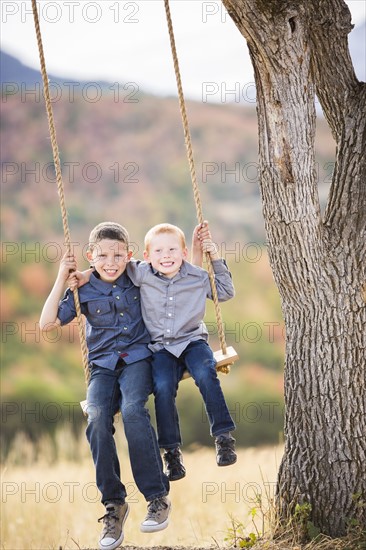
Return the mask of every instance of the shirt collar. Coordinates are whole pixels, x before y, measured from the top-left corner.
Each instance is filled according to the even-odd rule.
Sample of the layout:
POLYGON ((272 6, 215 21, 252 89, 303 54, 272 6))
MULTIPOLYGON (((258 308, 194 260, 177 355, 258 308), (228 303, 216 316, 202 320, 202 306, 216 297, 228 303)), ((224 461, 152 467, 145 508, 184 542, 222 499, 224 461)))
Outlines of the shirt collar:
POLYGON ((110 294, 112 290, 115 285, 123 289, 130 285, 130 280, 125 272, 120 275, 117 280, 112 283, 106 282, 101 280, 99 274, 96 272, 92 272, 89 283, 96 289, 106 295, 110 294))
POLYGON ((183 278, 189 275, 197 276, 199 273, 200 268, 199 268, 184 260, 183 260, 182 264, 178 273, 172 278, 171 279, 166 277, 157 270, 150 265, 151 270, 154 274, 155 275, 159 276, 165 280, 174 280, 177 278, 183 278))

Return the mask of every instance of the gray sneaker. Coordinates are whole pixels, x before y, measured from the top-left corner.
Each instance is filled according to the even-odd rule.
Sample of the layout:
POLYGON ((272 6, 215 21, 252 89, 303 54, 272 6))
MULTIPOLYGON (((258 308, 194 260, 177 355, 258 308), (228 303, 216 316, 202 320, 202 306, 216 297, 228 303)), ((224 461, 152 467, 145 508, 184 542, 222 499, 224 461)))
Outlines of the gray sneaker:
POLYGON ((164 529, 168 526, 169 520, 169 516, 171 508, 171 504, 168 498, 164 496, 153 500, 148 503, 148 509, 147 514, 144 521, 141 523, 140 528, 141 531, 147 533, 156 532, 164 529))
POLYGON ((124 540, 123 526, 128 515, 129 511, 129 507, 127 503, 121 504, 112 502, 108 502, 106 505, 106 514, 102 517, 98 519, 99 522, 103 521, 104 527, 101 533, 99 541, 99 550, 113 550, 119 547, 124 540))

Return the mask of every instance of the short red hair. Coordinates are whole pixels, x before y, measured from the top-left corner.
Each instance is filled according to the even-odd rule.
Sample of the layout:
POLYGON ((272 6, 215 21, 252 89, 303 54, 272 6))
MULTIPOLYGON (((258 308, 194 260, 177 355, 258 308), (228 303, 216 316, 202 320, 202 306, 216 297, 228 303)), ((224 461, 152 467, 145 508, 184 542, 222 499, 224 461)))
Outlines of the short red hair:
POLYGON ((167 223, 163 223, 154 226, 149 230, 145 236, 144 242, 146 251, 148 250, 151 242, 154 237, 161 234, 167 233, 176 235, 181 240, 182 249, 186 249, 186 242, 184 232, 178 227, 174 225, 167 223))

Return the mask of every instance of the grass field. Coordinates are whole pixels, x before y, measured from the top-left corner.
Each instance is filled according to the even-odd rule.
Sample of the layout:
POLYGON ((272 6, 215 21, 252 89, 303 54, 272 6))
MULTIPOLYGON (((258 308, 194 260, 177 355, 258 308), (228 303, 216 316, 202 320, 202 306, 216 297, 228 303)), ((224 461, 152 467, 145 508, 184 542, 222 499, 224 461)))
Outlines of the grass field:
MULTIPOLYGON (((248 532, 254 528, 251 523, 250 510, 257 506, 255 497, 259 494, 274 495, 277 471, 282 453, 282 447, 264 448, 252 448, 239 450, 237 464, 226 468, 216 467, 214 448, 204 448, 184 453, 187 477, 171 484, 172 515, 169 527, 160 533, 144 534, 139 531, 139 524, 146 513, 146 503, 134 484, 129 464, 126 448, 121 445, 119 451, 124 482, 127 487, 131 513, 125 525, 125 546, 149 547, 162 546, 169 547, 178 545, 192 547, 226 546, 225 539, 233 517, 248 526, 248 532)), ((64 459, 52 465, 40 461, 20 466, 16 465, 16 448, 6 465, 2 466, 1 548, 5 550, 82 549, 97 548, 98 535, 101 528, 96 519, 104 513, 94 481, 94 468, 85 443, 80 452, 80 462, 72 462, 64 459)), ((258 529, 262 529, 260 516, 257 518, 258 529)), ((18 453, 22 452, 21 446, 17 444, 18 453)))

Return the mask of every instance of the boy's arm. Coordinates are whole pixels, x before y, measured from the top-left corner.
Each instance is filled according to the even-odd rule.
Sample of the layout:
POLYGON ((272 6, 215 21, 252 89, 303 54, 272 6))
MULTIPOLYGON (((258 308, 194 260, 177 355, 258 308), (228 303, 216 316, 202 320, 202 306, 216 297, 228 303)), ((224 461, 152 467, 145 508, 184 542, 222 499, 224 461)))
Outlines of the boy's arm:
POLYGON ((91 275, 94 271, 94 267, 89 269, 81 272, 76 270, 72 272, 69 276, 67 281, 68 285, 71 290, 74 290, 81 287, 87 283, 89 282, 91 275))
MULTIPOLYGON (((127 264, 126 268, 126 272, 129 277, 132 281, 135 286, 141 286, 144 271, 142 267, 145 264, 140 261, 132 258, 127 264)), ((78 271, 71 273, 68 279, 68 284, 71 290, 82 287, 85 284, 89 282, 92 273, 95 271, 94 268, 91 268, 82 272, 78 271)))
MULTIPOLYGON (((225 261, 219 256, 219 249, 216 243, 213 242, 207 221, 206 224, 201 233, 201 246, 204 253, 209 253, 211 259, 214 272, 218 299, 220 302, 229 300, 235 295, 235 291, 232 280, 231 274, 225 261)), ((212 299, 211 284, 208 297, 212 299)))
POLYGON ((53 287, 44 305, 39 322, 41 331, 49 331, 56 327, 60 326, 61 322, 58 318, 58 309, 60 300, 64 292, 66 283, 70 274, 70 271, 74 271, 76 268, 76 264, 75 257, 67 252, 62 259, 57 277, 53 287))
MULTIPOLYGON (((235 293, 231 275, 228 269, 225 261, 220 258, 218 246, 212 240, 208 222, 206 221, 194 228, 192 243, 192 264, 202 267, 203 253, 209 253, 211 259, 215 277, 215 282, 219 301, 226 301, 233 297, 235 293)), ((207 277, 207 294, 208 298, 212 299, 212 293, 209 279, 207 277)))
MULTIPOLYGON (((230 271, 229 271, 225 261, 226 260, 220 259, 216 260, 213 260, 212 264, 213 266, 215 277, 215 282, 217 291, 218 299, 221 302, 226 301, 230 299, 235 296, 235 291, 230 271)), ((211 287, 208 297, 212 299, 211 287)))

